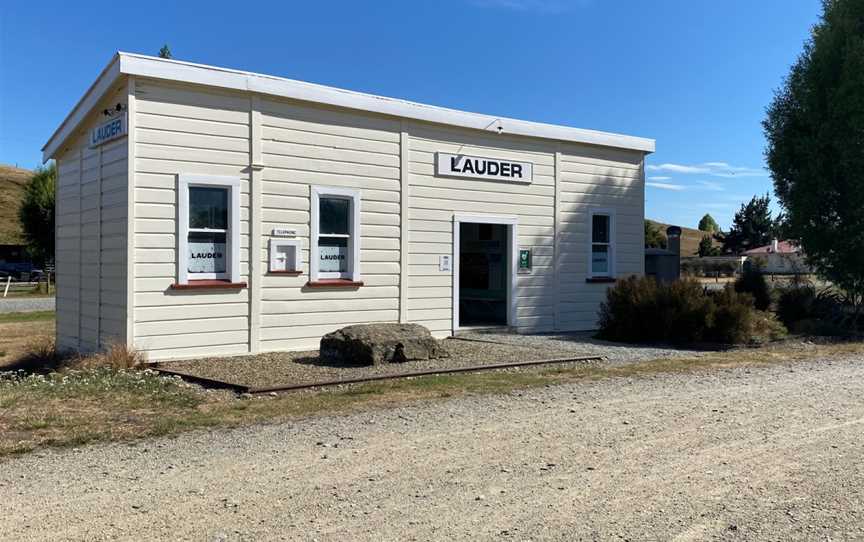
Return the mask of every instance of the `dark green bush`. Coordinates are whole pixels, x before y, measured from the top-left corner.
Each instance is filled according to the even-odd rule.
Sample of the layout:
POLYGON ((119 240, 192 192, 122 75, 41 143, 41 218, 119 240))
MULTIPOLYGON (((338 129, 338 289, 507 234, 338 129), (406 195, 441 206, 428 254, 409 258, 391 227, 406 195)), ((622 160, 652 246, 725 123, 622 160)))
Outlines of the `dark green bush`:
POLYGON ((696 281, 691 279, 673 281, 669 284, 658 285, 656 291, 656 301, 648 318, 653 321, 652 327, 660 327, 654 330, 653 336, 660 337, 661 342, 674 343, 698 342, 704 340, 707 330, 713 324, 713 306, 711 300, 705 294, 704 288, 696 281))
POLYGON ((741 277, 736 280, 734 287, 736 292, 750 294, 753 298, 755 308, 762 311, 768 310, 771 305, 771 296, 770 289, 761 271, 755 266, 746 267, 741 277))
POLYGON ((803 285, 792 286, 781 290, 777 302, 776 314, 782 323, 791 329, 796 323, 814 316, 814 311, 817 299, 817 294, 815 289, 812 285, 807 284, 803 285))
POLYGON ((777 316, 792 331, 807 335, 830 336, 849 336, 860 332, 862 328, 861 317, 848 300, 834 290, 829 288, 818 291, 811 284, 797 284, 781 290, 777 303, 777 316))
POLYGON ((607 298, 600 308, 599 320, 600 330, 598 336, 606 340, 641 343, 687 343, 710 342, 729 344, 750 342, 764 336, 775 338, 786 332, 772 316, 754 309, 752 297, 745 293, 740 293, 729 287, 721 291, 708 293, 696 280, 682 279, 669 284, 662 284, 649 277, 631 277, 621 281, 607 290, 607 298))
POLYGON ((722 290, 711 294, 711 299, 715 304, 713 324, 708 337, 710 341, 727 344, 745 343, 750 341, 756 314, 754 310, 753 299, 750 294, 737 292, 732 288, 727 287, 722 290))

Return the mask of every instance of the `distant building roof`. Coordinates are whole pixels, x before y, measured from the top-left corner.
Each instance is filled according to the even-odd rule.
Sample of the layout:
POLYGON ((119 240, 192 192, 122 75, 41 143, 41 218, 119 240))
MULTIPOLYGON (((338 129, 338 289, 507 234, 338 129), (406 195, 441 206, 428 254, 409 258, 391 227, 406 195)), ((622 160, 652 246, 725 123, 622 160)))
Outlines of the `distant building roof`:
POLYGON ((783 254, 796 254, 801 251, 800 247, 796 244, 790 241, 777 241, 776 243, 754 248, 743 252, 744 255, 752 255, 776 253, 783 254))

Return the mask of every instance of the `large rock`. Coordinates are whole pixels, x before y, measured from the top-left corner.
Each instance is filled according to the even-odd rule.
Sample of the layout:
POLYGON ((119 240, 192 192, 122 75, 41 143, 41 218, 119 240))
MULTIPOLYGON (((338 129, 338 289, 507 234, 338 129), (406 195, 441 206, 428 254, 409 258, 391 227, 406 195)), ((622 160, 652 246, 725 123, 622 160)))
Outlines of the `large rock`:
POLYGON ((365 324, 348 326, 326 335, 320 341, 320 356, 326 360, 349 364, 374 365, 385 363, 397 363, 414 360, 424 360, 445 357, 446 353, 427 328, 416 324, 365 324))

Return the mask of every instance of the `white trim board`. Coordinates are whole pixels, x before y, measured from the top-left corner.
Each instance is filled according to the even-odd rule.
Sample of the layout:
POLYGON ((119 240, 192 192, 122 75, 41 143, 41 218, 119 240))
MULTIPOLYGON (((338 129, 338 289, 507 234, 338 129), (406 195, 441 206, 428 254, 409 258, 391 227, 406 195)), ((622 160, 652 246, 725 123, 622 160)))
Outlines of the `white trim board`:
POLYGON ((508 296, 507 325, 513 328, 517 327, 517 309, 516 290, 518 274, 518 264, 516 256, 518 252, 518 217, 514 216, 453 213, 453 242, 451 290, 452 294, 452 334, 454 335, 460 330, 459 313, 459 304, 460 242, 460 229, 461 223, 478 223, 507 225, 509 252, 507 256, 507 263, 511 269, 508 275, 508 296))
POLYGON ((267 75, 206 65, 122 52, 118 52, 43 148, 43 161, 52 158, 62 144, 82 121, 117 77, 123 74, 190 83, 257 93, 382 114, 391 116, 490 132, 629 149, 649 153, 655 152, 655 141, 652 139, 474 113, 352 91, 267 75))

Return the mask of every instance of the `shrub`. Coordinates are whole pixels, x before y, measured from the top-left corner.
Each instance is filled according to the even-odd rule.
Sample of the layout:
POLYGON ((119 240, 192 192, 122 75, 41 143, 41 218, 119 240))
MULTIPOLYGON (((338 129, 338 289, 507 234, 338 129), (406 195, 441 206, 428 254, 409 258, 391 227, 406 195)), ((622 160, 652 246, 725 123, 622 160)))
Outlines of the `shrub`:
POLYGON ((714 318, 709 337, 710 341, 728 344, 744 343, 750 341, 756 313, 753 309, 753 299, 750 294, 738 292, 728 286, 721 291, 712 293, 711 298, 714 303, 714 318))
POLYGON ((790 328, 796 323, 813 316, 817 297, 816 289, 810 284, 789 287, 781 290, 777 302, 777 308, 776 312, 778 317, 783 324, 790 328))
POLYGON ((756 309, 764 311, 770 307, 771 303, 771 293, 766 281, 760 270, 754 266, 750 266, 744 270, 743 274, 736 281, 734 287, 736 292, 750 294, 753 298, 756 309))
POLYGON ((629 340, 633 342, 650 342, 657 331, 656 321, 651 313, 656 304, 657 291, 660 286, 656 281, 646 277, 638 278, 634 276, 620 281, 613 287, 607 290, 606 301, 601 305, 599 317, 600 335, 604 338, 611 340, 629 340))
POLYGON ((687 343, 710 342, 733 344, 780 338, 785 334, 785 328, 772 316, 754 309, 752 296, 729 287, 721 291, 708 293, 694 279, 682 279, 669 284, 661 284, 650 278, 631 277, 621 281, 607 291, 606 301, 601 305, 599 322, 600 326, 599 337, 607 340, 642 343, 687 343))
POLYGON ((710 298, 706 296, 703 288, 697 281, 690 279, 684 279, 657 287, 656 301, 647 319, 653 322, 653 337, 659 337, 662 342, 673 343, 697 342, 704 340, 707 330, 713 323, 713 314, 714 308, 710 298))

